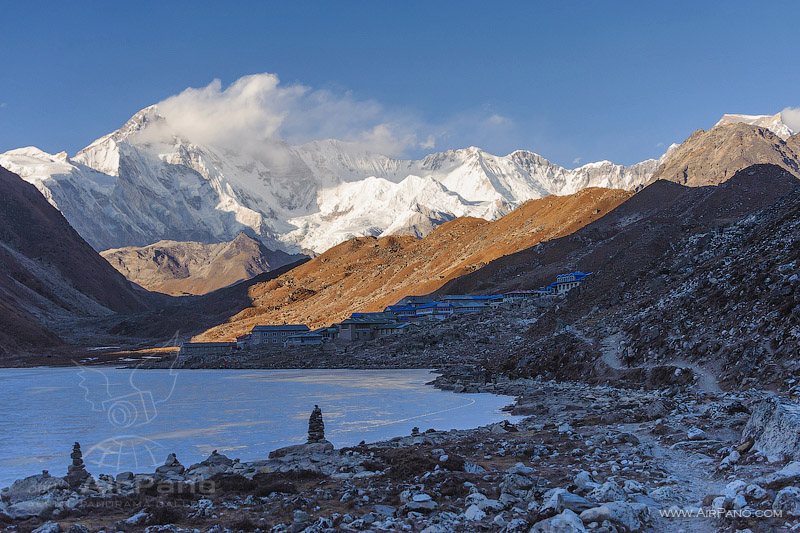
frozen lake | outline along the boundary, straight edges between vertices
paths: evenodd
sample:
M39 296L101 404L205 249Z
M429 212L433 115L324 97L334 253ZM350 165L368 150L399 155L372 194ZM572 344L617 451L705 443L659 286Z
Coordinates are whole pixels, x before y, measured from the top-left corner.
M48 470L54 475L65 475L72 443L80 441L88 469L93 475L126 471L151 472L173 451L185 466L203 460L215 449L233 458L252 460L266 457L274 448L305 442L308 417L315 403L321 407L326 425L326 437L338 447L410 434L412 428L463 429L493 423L509 417L499 410L514 398L485 394L456 394L424 385L436 376L425 370L132 370L90 367L70 368L0 369L0 488L16 479Z

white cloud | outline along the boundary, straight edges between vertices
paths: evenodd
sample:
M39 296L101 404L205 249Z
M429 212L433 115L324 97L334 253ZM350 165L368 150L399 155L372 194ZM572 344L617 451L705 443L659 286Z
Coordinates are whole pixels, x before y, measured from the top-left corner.
M294 144L315 140L332 138L350 142L357 148L394 156L434 149L447 139L453 147L500 139L513 127L513 121L509 118L486 109L458 114L438 124L433 124L406 110L392 110L373 100L358 99L351 93L312 88L301 84L283 84L276 74L263 73L243 76L226 87L217 79L202 88L189 88L157 104L160 113L166 118L167 128L194 143L261 152L273 142L284 141Z
M784 123L791 129L796 133L800 132L800 107L794 108L786 107L781 113L781 117Z
M5 108L7 107L7 103L5 102L0 102L0 108Z
M575 165L580 165L583 160L582 157L576 157L572 160L572 164Z
M486 119L487 124L494 126L508 126L512 124L511 119L499 114L495 113L491 115Z
M265 143L284 140L293 144L319 139L333 138L351 142L363 149L393 155L430 143L428 138L419 143L417 130L424 129L424 125L414 120L388 110L373 100L358 100L349 92L339 94L326 90L316 90L301 84L283 85L275 74L264 73L244 76L225 88L218 79L201 88L190 88L157 104L159 111L166 119L170 129L196 143L240 149L262 149Z

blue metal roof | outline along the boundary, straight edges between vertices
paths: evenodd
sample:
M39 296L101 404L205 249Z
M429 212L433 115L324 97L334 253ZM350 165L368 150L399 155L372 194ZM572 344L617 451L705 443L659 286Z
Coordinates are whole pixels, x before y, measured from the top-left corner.
M308 326L300 324L285 324L283 325L258 325L253 327L252 331L257 332L289 331L301 332L305 331L309 331Z
M443 308L452 308L452 304L451 304L447 302L432 302L430 303L418 306L417 309Z
M410 311L414 311L416 308L412 306L394 305L386 307L385 312L397 312Z
M462 300L491 300L502 299L503 295L443 295L441 299L447 301Z

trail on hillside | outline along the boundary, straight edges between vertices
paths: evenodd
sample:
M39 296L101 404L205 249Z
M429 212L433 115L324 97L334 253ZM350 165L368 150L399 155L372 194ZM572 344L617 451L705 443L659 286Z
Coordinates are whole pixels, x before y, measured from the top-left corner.
M604 337L598 347L597 342L573 326L568 324L564 329L580 340L600 350L603 363L615 370L650 369L667 365L690 369L697 377L696 385L700 390L711 393L720 393L722 390L716 377L709 371L698 364L679 359L671 359L657 365L653 364L648 364L636 366L626 366L622 360L620 350L622 335L618 333Z

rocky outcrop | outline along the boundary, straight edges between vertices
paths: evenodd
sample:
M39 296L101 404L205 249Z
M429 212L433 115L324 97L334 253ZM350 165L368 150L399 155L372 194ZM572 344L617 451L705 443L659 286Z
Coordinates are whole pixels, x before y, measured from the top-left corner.
M766 456L771 461L780 461L790 459L800 459L800 405L783 401L777 398L769 398L760 402L753 407L752 414L743 432L743 440L753 440L752 448Z

